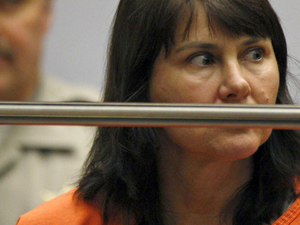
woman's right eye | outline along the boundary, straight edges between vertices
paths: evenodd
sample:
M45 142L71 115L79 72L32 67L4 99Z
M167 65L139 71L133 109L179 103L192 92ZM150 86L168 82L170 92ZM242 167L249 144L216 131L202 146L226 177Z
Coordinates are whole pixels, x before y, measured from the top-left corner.
M200 54L194 55L189 58L190 63L197 66L202 67L206 67L211 65L215 63L215 59L214 59L213 55L206 53L204 54Z

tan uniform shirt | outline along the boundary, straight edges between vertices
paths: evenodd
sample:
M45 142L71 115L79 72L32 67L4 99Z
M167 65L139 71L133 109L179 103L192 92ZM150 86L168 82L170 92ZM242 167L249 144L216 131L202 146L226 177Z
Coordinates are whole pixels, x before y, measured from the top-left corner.
M0 131L0 225L10 225L15 223L20 215L53 198L69 190L78 177L79 171L92 143L94 135L95 128L91 127L69 126L5 126L1 125ZM89 88L81 88L68 85L52 78L43 78L40 88L35 98L36 101L97 101L99 98L97 92L93 91Z

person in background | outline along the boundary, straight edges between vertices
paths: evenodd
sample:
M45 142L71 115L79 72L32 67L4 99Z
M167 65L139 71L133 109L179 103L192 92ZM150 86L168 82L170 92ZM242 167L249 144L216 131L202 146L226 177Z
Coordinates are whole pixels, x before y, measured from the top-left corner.
M94 128L58 126L18 126L0 125L0 225L10 225L15 223L19 215L28 211L40 204L67 191L73 183L90 147L94 133ZM90 87L80 87L71 85L51 76L46 76L41 70L43 44L52 20L52 9L54 2L50 0L0 0L0 101L19 101L60 102L95 101L99 100L99 94Z
M17 225L57 224L92 225L231 225L300 225L299 177L300 173L300 137L298 131L249 128L211 128L201 127L183 128L178 127L156 128L130 127L100 127L77 188L53 200L43 204L20 218ZM104 102L132 102L218 104L292 104L286 84L287 72L287 48L284 34L276 14L267 0L121 0L116 13L111 39Z

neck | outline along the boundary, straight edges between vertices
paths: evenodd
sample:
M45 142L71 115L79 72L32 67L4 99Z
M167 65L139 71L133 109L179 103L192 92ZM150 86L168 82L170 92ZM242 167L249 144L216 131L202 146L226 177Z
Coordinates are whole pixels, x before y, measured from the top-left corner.
M243 159L234 161L220 162L207 161L199 159L196 155L190 154L175 148L164 147L160 152L159 158L160 184L162 206L164 210L164 217L166 224L179 225L207 224L214 225L220 224L220 216L228 202L237 190L247 182L250 178L252 170L252 163L251 158ZM232 219L233 212L226 212Z

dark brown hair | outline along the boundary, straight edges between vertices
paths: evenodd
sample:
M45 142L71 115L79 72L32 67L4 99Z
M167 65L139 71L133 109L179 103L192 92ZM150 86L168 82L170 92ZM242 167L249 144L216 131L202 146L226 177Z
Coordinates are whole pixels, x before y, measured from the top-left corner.
M153 65L160 51L164 48L167 54L173 46L178 24L187 17L186 34L188 36L189 29L198 13L197 8L198 4L202 4L206 12L210 27L213 33L212 20L233 35L247 35L271 38L280 73L280 83L277 104L291 104L286 84L287 64L287 51L285 38L280 24L276 14L267 0L121 0L117 9L111 38L104 99L105 102L148 102L148 91ZM106 224L119 219L124 224L130 224L131 219L142 225L155 225L164 224L161 217L157 170L155 156L160 147L155 128L139 128L109 127L99 129L92 149L85 165L78 192L83 199L97 205L103 213L103 217ZM254 172L253 179L235 195L229 206L235 211L233 224L241 224L245 225L262 224L278 217L282 211L288 197L294 198L293 189L294 179L299 173L300 157L294 157L300 154L298 133L293 131L273 131L271 137L254 155Z

